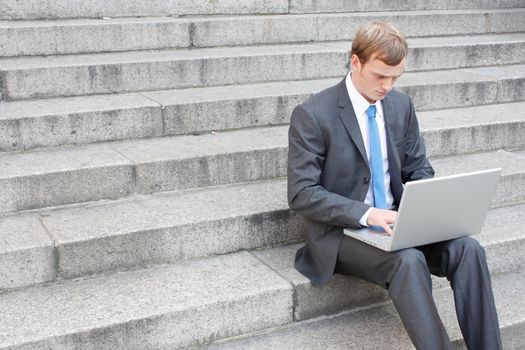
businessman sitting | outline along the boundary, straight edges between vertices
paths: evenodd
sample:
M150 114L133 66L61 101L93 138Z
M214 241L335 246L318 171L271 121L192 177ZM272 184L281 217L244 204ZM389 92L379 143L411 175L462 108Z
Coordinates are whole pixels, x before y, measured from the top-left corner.
M295 267L314 284L324 285L335 272L355 276L381 286L387 290L416 349L451 349L450 340L439 316L432 295L431 274L448 278L453 289L457 316L468 349L501 349L501 340L491 284L484 251L476 240L468 237L392 252L386 252L344 235L343 228L376 225L391 233L390 225L396 221L396 208L399 204L405 182L432 177L434 172L428 160L411 99L405 94L390 89L404 71L408 52L406 40L393 25L383 22L373 22L363 26L358 30L352 43L351 58L351 72L338 84L314 95L293 110L289 128L288 198L290 207L304 216L307 222L307 242L296 254Z

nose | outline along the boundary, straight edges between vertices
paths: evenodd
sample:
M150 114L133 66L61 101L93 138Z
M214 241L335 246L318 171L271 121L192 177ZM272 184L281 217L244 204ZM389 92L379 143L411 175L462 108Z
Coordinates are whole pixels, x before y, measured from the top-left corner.
M382 89L388 92L389 91L391 90L393 86L394 80L393 78L386 78L382 83Z

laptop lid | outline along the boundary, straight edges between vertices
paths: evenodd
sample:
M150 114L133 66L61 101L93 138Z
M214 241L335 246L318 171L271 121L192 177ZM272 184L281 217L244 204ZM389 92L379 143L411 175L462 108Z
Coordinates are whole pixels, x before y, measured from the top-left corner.
M394 234L389 249L390 251L442 241L469 235L474 235L480 233L498 183L501 168L493 169L416 181L406 183L402 199L399 208L397 221L394 227Z

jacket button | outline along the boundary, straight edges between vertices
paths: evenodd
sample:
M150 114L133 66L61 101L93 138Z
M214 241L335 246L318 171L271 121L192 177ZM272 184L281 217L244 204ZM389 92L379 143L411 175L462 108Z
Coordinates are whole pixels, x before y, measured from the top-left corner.
M368 177L364 177L364 183L367 184L371 181L370 180Z

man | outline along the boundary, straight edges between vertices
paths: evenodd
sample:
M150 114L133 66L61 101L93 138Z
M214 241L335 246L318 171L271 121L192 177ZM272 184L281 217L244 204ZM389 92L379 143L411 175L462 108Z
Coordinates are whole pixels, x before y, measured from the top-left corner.
M411 99L405 94L391 90L395 81L404 72L408 50L405 39L390 23L373 22L358 29L352 44L351 59L351 72L340 83L313 96L293 110L289 131L288 198L290 207L303 215L307 222L307 243L296 254L295 267L315 284L326 284L334 272L355 276L379 285L387 290L414 345L419 349L451 349L450 341L437 312L433 298L430 274L447 277L453 289L458 320L468 349L501 349L501 343L491 284L484 251L477 241L468 237L392 252L386 252L344 235L343 228L380 225L391 235L390 225L396 221L395 209L399 205L405 182L432 177L434 172L426 157L425 149Z

